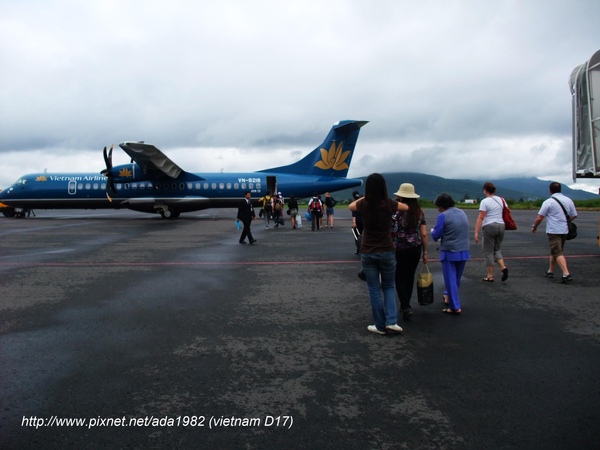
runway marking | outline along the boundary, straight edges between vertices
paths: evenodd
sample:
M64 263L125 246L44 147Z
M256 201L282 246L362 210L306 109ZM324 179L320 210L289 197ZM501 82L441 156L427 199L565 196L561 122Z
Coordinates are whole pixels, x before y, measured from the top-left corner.
M328 260L324 261L236 261L220 262L212 261L168 262L67 262L63 263L59 262L0 262L0 267L70 267L83 266L118 267L122 266L137 267L166 266L240 266L265 265L324 265L355 264L360 263L360 260ZM527 260L542 259L547 260L550 255L541 255L539 256L526 256L503 258L507 261L514 260ZM594 258L600 258L600 254L591 254L587 255L567 255L567 259ZM483 261L485 258L471 258L470 261ZM429 263L439 262L439 259L429 259Z

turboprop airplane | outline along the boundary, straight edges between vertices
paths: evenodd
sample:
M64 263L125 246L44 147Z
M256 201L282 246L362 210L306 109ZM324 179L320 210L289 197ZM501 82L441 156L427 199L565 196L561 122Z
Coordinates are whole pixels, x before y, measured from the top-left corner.
M98 173L36 173L23 176L7 189L0 191L0 202L7 206L3 211L5 216L23 217L27 211L35 209L115 209L126 208L137 211L160 214L164 218L176 218L182 213L211 208L229 208L237 206L245 191L250 190L255 202L266 194L267 189L272 193L281 191L285 197L293 194L298 198L310 197L315 192L332 192L362 185L361 179L346 179L361 127L368 121L345 120L334 124L322 144L302 159L292 164L254 172L228 173L191 173L183 170L153 145L142 142L125 141L118 145L131 157L131 163L112 167L112 147L108 151L104 148L105 169Z

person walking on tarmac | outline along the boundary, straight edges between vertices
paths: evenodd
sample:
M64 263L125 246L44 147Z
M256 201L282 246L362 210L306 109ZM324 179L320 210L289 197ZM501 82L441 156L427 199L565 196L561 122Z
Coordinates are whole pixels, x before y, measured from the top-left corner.
M380 173L374 173L367 176L365 197L353 202L348 206L351 211L360 211L364 224L364 231L360 254L362 269L366 279L373 317L376 324L367 326L368 331L383 336L389 332L403 332L402 328L397 325L397 311L395 287L395 276L396 266L395 247L390 230L392 214L396 211L406 211L410 208L405 204L388 198L388 193L385 179Z
M311 215L312 227L312 231L319 230L320 228L320 221L322 214L323 204L319 198L318 193L315 192L308 205L308 211Z
M572 282L573 278L568 268L567 261L563 253L567 235L569 231L567 215L569 216L569 220L574 220L577 216L577 212L574 204L572 200L561 193L561 184L557 182L552 182L549 186L551 197L544 201L532 226L532 233L535 233L541 222L546 218L546 231L549 241L550 250L549 267L545 274L546 278L553 278L555 266L558 265L562 272L562 276L557 282L566 284Z
M255 213L252 205L250 200L251 196L251 191L245 191L245 198L240 201L237 214L237 220L242 221L243 225L243 230L239 240L239 244L246 244L245 240L247 236L250 244L254 244L257 240L253 238L251 231L251 223L255 218Z
M265 196L259 199L260 204L261 202L265 223L266 229L269 229L269 225L272 215L272 199L270 194L270 190L267 190Z
M275 223L274 228L278 228L278 227L282 222L282 213L284 205L282 197L280 192L273 196L272 202L273 206L273 219Z
M333 198L329 192L325 192L326 220L326 227L333 228L334 214L334 208L337 203L334 198Z
M298 202L294 194L291 194L288 203L288 209L291 219L292 229L296 229L297 227L298 206Z

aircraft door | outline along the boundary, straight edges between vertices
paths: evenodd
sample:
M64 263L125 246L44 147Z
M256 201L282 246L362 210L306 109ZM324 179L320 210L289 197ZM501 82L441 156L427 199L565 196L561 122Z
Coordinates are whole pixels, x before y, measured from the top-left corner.
M71 196L72 195L76 194L76 181L71 180L68 184L68 192Z
M271 193L273 195L277 193L277 181L275 176L267 176L267 191L268 189Z

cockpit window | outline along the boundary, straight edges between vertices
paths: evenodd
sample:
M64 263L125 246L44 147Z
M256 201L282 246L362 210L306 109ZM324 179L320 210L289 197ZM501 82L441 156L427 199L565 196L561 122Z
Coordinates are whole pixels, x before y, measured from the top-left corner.
M27 184L27 179L20 179L14 184L17 185L23 185Z

